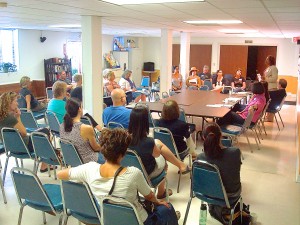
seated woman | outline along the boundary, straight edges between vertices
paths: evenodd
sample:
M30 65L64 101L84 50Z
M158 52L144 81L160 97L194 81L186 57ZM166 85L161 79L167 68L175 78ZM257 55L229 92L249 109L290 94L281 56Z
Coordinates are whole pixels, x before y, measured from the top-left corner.
M244 77L243 79L242 75L241 77L242 71L241 69L237 69L236 72L235 78L234 76L232 83L231 84L231 85L234 92L240 92L245 91L246 87L246 81Z
M264 108L266 103L265 94L265 90L263 84L259 82L256 82L252 84L252 86L251 90L253 94L252 98L250 99L248 105L241 105L239 104L235 105L233 109L229 112L222 118L219 119L217 123L221 126L225 124L238 124L242 125L248 115L248 111L250 107L253 107L255 111L253 116L252 123L256 123L259 118L261 112Z
M102 197L108 194L112 186L114 179L116 179L112 195L123 198L132 203L136 207L138 214L144 225L150 225L159 224L166 225L168 224L177 225L178 223L176 214L171 204L161 200L157 200L147 183L141 171L134 167L129 167L123 168L117 178L114 178L114 175L121 166L121 162L131 141L131 136L123 129L118 128L114 129L107 129L103 130L100 141L100 145L103 146L102 151L106 160L104 164L102 165L92 162L73 168L63 170L58 173L58 178L64 180L70 180L78 182L87 182L91 189L97 201L100 203ZM157 210L151 214L148 214L139 202L137 195L138 193L142 194L146 199L157 204Z
M186 84L187 88L188 88L192 86L197 87L195 88L199 88L202 84L202 82L200 78L197 74L198 70L196 67L192 67L189 73L190 74L188 78L186 80Z
M128 130L131 135L132 133L132 140L130 144L130 149L135 150L140 157L147 172L151 178L158 176L166 167L166 160L179 168L183 175L190 172L190 168L181 161L174 156L170 149L165 146L160 140L155 140L152 138L147 136L149 133L149 128L148 109L144 106L142 104L138 104L131 112ZM166 198L165 182L162 182L158 187L157 198ZM172 194L172 190L168 190L170 195Z
M222 89L225 83L224 81L223 74L222 70L219 69L218 71L217 69L216 76L213 76L212 79L212 87L213 87L212 91L218 91Z
M80 118L82 117L83 113L81 102L75 98L70 98L66 104L66 113L64 116L64 122L60 126L60 138L63 139L68 140L73 143L82 159L84 164L92 161L100 163L105 163L102 154L100 153L101 147L97 142L95 136L94 131L92 126L87 125L80 122Z
M221 141L222 135L220 127L215 123L207 123L203 130L203 134L204 143L203 145L204 149L204 153L200 153L196 159L206 161L217 166L220 172L221 178L227 194L229 199L238 199L241 193L240 169L242 164L241 159L241 153L239 148L233 147L225 147L221 145ZM209 211L211 215L217 219L222 222L222 207L214 205L209 205Z
M115 75L113 71L109 71L107 74L108 83L107 81L104 85L104 87L106 91L106 95L109 96L110 96L113 89L121 88L120 87L120 86L115 80Z
M31 86L30 78L27 76L23 76L20 81L20 83L21 89L19 94L23 96L24 97L26 102L26 106L27 110L30 110L34 112L41 111L45 111L47 107L46 103L44 102L40 102L37 100L35 98L30 90Z
M183 78L181 74L179 72L179 68L180 67L176 66L174 67L174 71L172 75L172 89L173 91L177 91L181 90L182 86L182 82Z
M20 109L18 108L18 104L17 100L18 96L15 92L5 92L7 93L3 93L0 97L0 130L4 127L14 128L18 130L24 141L27 145L30 152L34 152L33 147L28 135L25 127L22 122L20 117L21 113ZM43 163L41 163L40 173L41 172L46 172L48 171L47 164ZM49 137L50 133L49 131L46 127L42 129L36 131L42 132L48 135ZM0 136L0 140L2 138L1 134ZM53 170L52 166L50 169Z
M168 100L163 106L162 115L161 119L157 120L156 125L160 127L164 127L169 129L171 132L173 136L178 152L180 153L186 150L188 146L193 159L195 159L197 155L195 151L196 146L193 140L190 136L189 127L188 123L179 119L180 114L179 107L176 101L172 100ZM186 141L184 139L185 137Z
M130 78L132 74L132 71L130 70L125 70L119 82L120 87L125 91L123 92L128 92L128 91L132 92L132 97L136 103L140 101L146 101L146 96L145 94L138 91L137 90L134 81L133 82Z

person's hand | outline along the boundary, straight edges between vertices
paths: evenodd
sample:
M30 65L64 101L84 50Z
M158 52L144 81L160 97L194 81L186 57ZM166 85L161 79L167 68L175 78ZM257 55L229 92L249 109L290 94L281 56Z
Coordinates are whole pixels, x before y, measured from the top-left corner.
M239 111L235 112L238 114L241 114L241 112Z
M17 118L20 117L21 113L20 109L18 108L16 108L14 112L14 116Z
M159 205L163 205L167 207L168 208L170 208L170 205L168 204L169 203L163 200L157 200L157 204Z

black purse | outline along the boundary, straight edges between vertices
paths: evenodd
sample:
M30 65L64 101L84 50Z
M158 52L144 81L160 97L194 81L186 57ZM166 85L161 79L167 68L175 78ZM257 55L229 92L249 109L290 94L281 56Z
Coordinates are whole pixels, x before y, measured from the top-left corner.
M141 199L138 193L137 194L138 200L139 202L142 206L147 212L149 214L151 214L156 211L156 204L153 202L146 199L142 200Z

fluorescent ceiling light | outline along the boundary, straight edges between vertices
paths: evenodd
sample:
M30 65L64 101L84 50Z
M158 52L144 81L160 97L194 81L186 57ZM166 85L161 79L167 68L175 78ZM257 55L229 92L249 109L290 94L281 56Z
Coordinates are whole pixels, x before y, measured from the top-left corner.
M217 31L220 31L218 32L227 33L255 33L259 32L257 30L253 30L239 29L222 29Z
M193 2L202 2L205 0L103 0L101 1L106 2L118 5L122 5L139 4L147 4L164 3L176 3Z
M183 21L183 22L191 24L218 24L239 24L243 23L242 21L238 20L196 20L194 21Z
M79 24L59 24L57 25L51 25L48 27L57 28L79 28L82 26Z

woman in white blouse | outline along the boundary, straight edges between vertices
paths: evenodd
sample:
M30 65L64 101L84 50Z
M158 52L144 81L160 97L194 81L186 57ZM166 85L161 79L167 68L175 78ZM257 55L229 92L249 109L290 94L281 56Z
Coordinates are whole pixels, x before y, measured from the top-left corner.
M275 57L271 55L270 55L268 56L267 57L265 63L268 67L265 70L262 77L262 80L264 80L268 82L268 87L269 91L271 89L277 88L278 70L275 64Z

